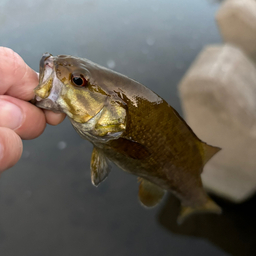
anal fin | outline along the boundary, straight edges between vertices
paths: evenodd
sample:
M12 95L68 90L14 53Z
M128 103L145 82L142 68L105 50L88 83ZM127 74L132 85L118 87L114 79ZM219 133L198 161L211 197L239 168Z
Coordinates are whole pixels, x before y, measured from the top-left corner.
M140 201L144 206L149 207L153 207L159 203L163 197L165 193L165 192L163 189L147 180L146 180L142 178L138 178L139 182L140 182L139 189L139 197Z
M182 208L177 220L178 224L182 224L189 216L200 213L210 213L221 214L222 212L222 210L209 196L208 199L206 203L204 205L196 207L192 207L182 206Z

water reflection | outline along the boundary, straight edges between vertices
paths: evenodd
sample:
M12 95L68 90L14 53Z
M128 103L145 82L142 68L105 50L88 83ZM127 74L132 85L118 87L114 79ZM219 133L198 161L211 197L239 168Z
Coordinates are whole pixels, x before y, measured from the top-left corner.
M172 233L192 237L199 237L207 239L212 243L234 256L256 255L256 246L255 242L256 236L255 232L256 228L255 215L256 217L256 196L247 201L241 204L232 204L215 197L213 198L216 203L222 207L223 211L221 216L211 214L199 215L194 215L180 226L176 222L180 207L179 202L174 196L170 195L166 201L164 206L158 216L158 221Z

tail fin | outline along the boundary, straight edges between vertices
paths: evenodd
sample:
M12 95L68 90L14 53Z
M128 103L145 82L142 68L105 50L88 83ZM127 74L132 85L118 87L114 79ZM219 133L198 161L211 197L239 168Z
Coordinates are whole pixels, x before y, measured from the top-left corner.
M178 224L182 224L186 218L187 219L190 216L194 214L201 213L210 213L221 214L222 212L222 210L209 196L207 202L203 205L198 207L192 208L194 207L189 207L183 206L177 220Z
M204 155L204 164L206 164L215 154L221 150L221 148L209 145L205 143L203 143Z

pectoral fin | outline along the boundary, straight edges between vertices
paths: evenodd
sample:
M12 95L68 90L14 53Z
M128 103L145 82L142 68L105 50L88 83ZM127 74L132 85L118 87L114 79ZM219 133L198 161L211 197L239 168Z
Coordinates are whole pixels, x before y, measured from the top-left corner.
M156 205L160 202L163 197L165 193L165 191L158 186L154 184L149 181L142 178L139 178L140 185L139 186L139 197L140 201L144 206L148 207L152 207Z
M90 166L91 172L91 177L92 183L94 186L98 186L100 182L102 182L108 175L110 171L109 161L108 160L102 152L98 149L94 147L91 158L91 162Z

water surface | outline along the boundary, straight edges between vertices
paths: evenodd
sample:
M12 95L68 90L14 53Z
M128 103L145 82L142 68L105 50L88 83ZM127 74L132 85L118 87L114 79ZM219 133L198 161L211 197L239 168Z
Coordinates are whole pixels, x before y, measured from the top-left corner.
M88 142L80 139L67 120L57 127L47 127L43 135L32 141L24 141L24 153L19 163L1 176L0 183L0 256L22 255L26 256L111 255L167 255L178 256L209 255L255 255L255 245L254 199L241 206L235 206L217 199L224 210L223 216L196 216L182 226L177 226L175 222L179 207L177 199L169 195L161 205L151 210L147 210L141 207L137 199L138 186L136 178L114 167L108 179L97 188L91 185L89 166L92 147ZM220 37L214 20L214 16L219 7L219 2L203 0L129 0L96 0L92 1L24 0L1 0L0 5L0 45L7 46L18 52L33 69L37 70L42 53L67 54L84 57L122 73L144 84L164 98L181 113L181 109L177 91L177 85L188 68L200 51L208 44L220 43Z

